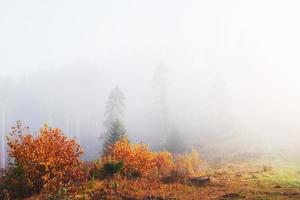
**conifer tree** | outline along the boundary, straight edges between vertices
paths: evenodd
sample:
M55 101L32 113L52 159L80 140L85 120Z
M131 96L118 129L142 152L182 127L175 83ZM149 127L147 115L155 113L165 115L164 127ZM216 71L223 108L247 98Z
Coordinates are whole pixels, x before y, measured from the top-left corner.
M125 106L124 101L124 96L122 92L118 86L116 86L111 92L108 101L106 102L105 117L106 118L103 124L104 128L106 129L105 132L109 131L113 122L117 119L122 120L124 116L124 110Z
M126 132L126 131L122 122L122 121L117 118L117 119L113 120L115 121L111 124L111 127L107 134L104 142L103 149L104 154L107 153L108 148L112 145L118 141L122 139L127 139Z
M115 87L112 91L107 102L106 103L105 116L105 120L103 124L105 130L101 138L102 139L104 140L103 147L103 153L106 153L109 146L113 145L115 142L125 137L125 133L126 133L123 122L124 110L125 106L124 101L124 96L122 92L119 87Z

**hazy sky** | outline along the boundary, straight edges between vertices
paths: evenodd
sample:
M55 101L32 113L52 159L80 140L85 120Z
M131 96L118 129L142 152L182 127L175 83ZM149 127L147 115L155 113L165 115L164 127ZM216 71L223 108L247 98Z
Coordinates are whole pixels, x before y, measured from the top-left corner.
M33 70L45 68L60 67L80 61L87 61L102 67L129 68L136 65L144 68L162 60L166 60L180 68L197 67L207 63L213 65L223 63L223 67L238 65L243 68L249 68L249 65L256 64L257 70L267 64L285 65L287 67L299 64L300 28L298 24L300 3L296 0L282 1L267 0L247 1L232 0L226 1L215 0L209 1L177 1L173 0L133 1L88 1L69 0L35 1L29 0L25 1L1 0L0 5L0 64L2 76L12 76L16 74L29 73Z
M201 131L201 120L207 117L206 113L211 113L208 105L211 101L220 98L218 106L225 111L223 117L231 119L235 131L271 135L278 132L294 134L300 131L298 123L300 119L300 90L299 86L300 64L300 24L300 2L296 0L252 0L247 1L235 0L186 1L166 0L105 1L53 0L49 1L31 0L0 0L0 77L9 77L15 79L29 75L33 72L49 72L56 68L91 65L97 68L107 82L103 81L106 86L106 94L116 84L121 84L126 94L130 119L142 118L144 106L138 96L149 96L153 71L160 63L165 63L169 68L172 117L176 121L180 121L178 126L191 132ZM223 89L217 98L211 95L211 86L217 76ZM129 121L133 128L135 121ZM147 99L147 103L151 104L152 100ZM218 113L214 115L222 118Z

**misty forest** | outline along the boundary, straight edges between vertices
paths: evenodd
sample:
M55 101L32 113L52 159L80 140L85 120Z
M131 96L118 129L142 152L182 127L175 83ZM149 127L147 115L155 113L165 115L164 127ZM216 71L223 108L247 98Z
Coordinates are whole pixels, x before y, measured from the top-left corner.
M298 24L300 3L295 0L286 1L256 0L249 1L225 0L164 0L160 1L130 0L97 1L63 0L42 1L0 0L0 200L77 200L227 200L234 199L257 200L300 200L300 58L300 28Z

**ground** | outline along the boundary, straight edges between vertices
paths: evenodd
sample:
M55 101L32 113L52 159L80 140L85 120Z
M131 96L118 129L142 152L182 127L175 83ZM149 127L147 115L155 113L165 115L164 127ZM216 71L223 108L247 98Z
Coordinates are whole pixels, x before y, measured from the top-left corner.
M150 200L151 199L168 199L205 200L224 200L229 199L262 200L300 200L300 172L291 167L284 167L280 168L262 165L247 163L231 163L212 169L205 175L210 177L210 181L207 185L197 186L189 184L181 184L177 183L169 184L161 184L157 187L152 188L143 192L150 195L144 195L144 199ZM105 190L105 182L96 180L89 183L89 189L76 195L76 198L81 199L100 199L102 198L100 194L93 198L89 197L87 194L95 193ZM129 199L134 200L133 196L129 196L135 188L138 192L142 187L137 186L132 188L128 185L118 186L122 195L111 196L107 199ZM123 188L127 186L130 191L127 191ZM128 181L127 184L131 184ZM83 195L84 192L87 195Z
M159 183L153 186L151 183L137 183L133 181L118 181L115 192L108 194L107 184L111 189L111 184L104 181L96 180L90 181L81 189L77 189L73 197L65 198L65 199L117 199L134 200L138 199L153 200L179 199L180 200L222 200L239 199L250 200L300 200L300 166L299 162L287 162L290 160L295 160L296 155L287 160L287 156L280 156L277 154L272 156L268 155L268 159L260 157L260 159L244 159L236 158L232 160L215 164L211 163L207 164L203 163L203 177L209 177L210 181L203 185L197 186L189 182L181 183L167 183L169 184ZM34 197L29 200L42 199L39 197ZM247 156L241 156L244 158Z

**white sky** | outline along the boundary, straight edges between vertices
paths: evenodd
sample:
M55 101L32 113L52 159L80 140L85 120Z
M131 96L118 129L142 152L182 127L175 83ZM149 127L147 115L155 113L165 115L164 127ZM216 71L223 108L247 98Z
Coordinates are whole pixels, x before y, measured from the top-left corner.
M58 67L84 60L103 66L117 65L122 63L122 67L129 67L135 59L145 59L157 61L164 59L189 66L196 66L206 62L211 63L211 59L220 63L237 64L254 64L260 67L266 64L287 65L299 65L300 38L299 14L300 2L295 0L281 1L272 0L244 1L236 0L222 1L218 0L206 1L176 1L172 0L134 1L96 1L57 0L47 1L29 0L25 1L3 0L0 3L0 67L2 76L20 74L42 68Z

